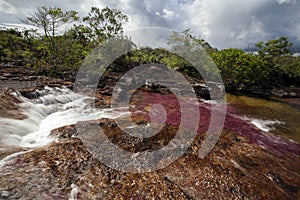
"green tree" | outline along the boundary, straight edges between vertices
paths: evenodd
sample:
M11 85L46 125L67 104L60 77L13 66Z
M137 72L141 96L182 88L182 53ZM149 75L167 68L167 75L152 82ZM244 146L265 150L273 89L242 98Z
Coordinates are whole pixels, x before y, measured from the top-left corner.
M55 36L59 28L64 24L79 20L79 17L77 16L78 12L73 10L67 11L64 12L61 8L54 7L54 8L46 6L42 6L42 7L37 8L37 10L30 16L25 19L20 20L26 24L35 26L36 27L43 29L44 33L46 37L52 36L53 38Z
M260 55L265 55L273 57L283 56L286 55L290 55L291 53L290 49L289 49L292 45L293 44L289 42L287 37L280 37L273 40L270 40L264 43L263 41L258 42L256 45L257 48Z
M93 33L96 40L101 42L102 41L112 36L119 35L123 33L123 29L122 25L128 21L128 17L126 15L122 14L122 12L116 9L111 9L107 7L104 8L100 10L100 9L96 7L92 7L90 11L87 16L83 18L83 21L87 23L92 30Z
M60 8L54 7L43 6L38 8L33 14L25 19L21 20L24 23L35 26L39 28L43 29L45 37L41 38L40 42L37 48L37 55L41 54L44 55L40 60L36 60L36 65L38 65L42 68L46 70L50 73L55 73L60 65L61 66L63 61L62 57L65 54L61 54L61 48L66 48L72 45L70 44L66 44L64 40L65 46L61 46L62 41L61 36L57 36L59 29L65 24L73 22L79 20L77 11L72 10L68 11L64 11Z
M177 32L173 31L171 35L169 36L168 41L168 45L172 46L172 48L174 51L178 51L183 48L185 49L188 48L192 48L197 45L197 46L201 45L203 49L207 51L208 53L212 53L217 51L217 49L212 47L210 44L203 39L199 37L195 36L193 36L189 29L187 29L181 32Z
M300 72L299 62L297 62L297 58L293 57L290 49L292 47L292 43L290 43L287 37L280 37L273 40L270 40L266 42L258 42L256 45L258 48L259 55L265 58L268 62L271 68L273 73L272 72L274 82L272 84L282 85L287 85L292 84L298 80L299 80L299 70Z
M72 38L77 41L81 43L81 44L86 46L90 46L92 41L93 36L93 32L91 28L86 26L82 24L77 25L75 24L74 26L67 31L65 35Z
M290 79L286 81L288 81L292 82L294 80L298 80L299 83L300 77L300 56L282 56L275 59L276 66L277 65L278 65L282 71L283 78L285 78Z
M22 32L16 29L10 29L2 28L0 31L0 61L3 62L11 62L18 65L28 65L32 64L32 58L36 45L36 41L32 36L33 31L31 30L27 30Z
M228 91L237 90L245 90L252 86L267 86L270 82L272 78L272 69L267 60L263 57L245 53L244 51L237 49L225 49L214 53L211 55L219 69L226 87Z
M208 54L218 51L214 48L207 42L203 39L192 35L188 29L182 32L172 32L168 39L168 44L172 51L174 53L192 62L185 66L181 64L186 63L181 60L182 59L177 59L181 65L177 66L181 69L180 70L184 71L190 75L195 77L201 79L201 77L197 70L192 65L197 66L197 69L201 71L201 74L206 76L210 78L210 81L214 81L217 76L217 73L215 69L211 68L212 64L212 59L210 59ZM172 59L172 63L175 64L174 56Z

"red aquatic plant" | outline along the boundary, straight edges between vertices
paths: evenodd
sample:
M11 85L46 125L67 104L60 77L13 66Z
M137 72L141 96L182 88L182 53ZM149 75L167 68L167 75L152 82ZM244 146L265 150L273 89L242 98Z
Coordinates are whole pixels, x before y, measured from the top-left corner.
M195 101L187 100L183 101L183 105L181 105L177 97L173 94L166 94L146 92L141 92L133 95L131 99L131 104L135 106L131 110L133 119L137 118L140 120L150 121L158 123L162 123L163 122L168 125L176 126L180 125L187 129L193 125L195 121L195 113L193 109L195 109ZM225 130L234 132L248 139L253 144L259 145L276 152L282 155L288 152L300 155L300 144L286 140L280 137L262 131L258 129L248 121L238 116L238 115L235 109L229 105L226 105L226 116L223 129ZM211 111L212 103L200 102L197 105L200 114L198 130L198 134L204 134L208 129L211 119ZM164 108L166 117L164 121L164 115L159 108L157 112L152 110L152 106L155 109L158 104ZM185 120L182 124L181 119L183 113L188 120ZM151 112L155 112L154 117L151 118ZM224 102L223 104L213 105L216 106L225 106ZM181 111L182 106L184 106L184 112ZM218 118L218 115L214 116Z

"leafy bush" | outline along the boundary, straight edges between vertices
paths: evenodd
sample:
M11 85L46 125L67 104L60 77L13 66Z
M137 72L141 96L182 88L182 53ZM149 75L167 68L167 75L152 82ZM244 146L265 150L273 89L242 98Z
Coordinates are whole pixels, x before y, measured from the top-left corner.
M263 57L245 53L244 51L237 49L227 49L211 54L211 55L219 69L227 89L232 90L240 89L242 90L248 87L258 85L265 86L270 84L274 70Z

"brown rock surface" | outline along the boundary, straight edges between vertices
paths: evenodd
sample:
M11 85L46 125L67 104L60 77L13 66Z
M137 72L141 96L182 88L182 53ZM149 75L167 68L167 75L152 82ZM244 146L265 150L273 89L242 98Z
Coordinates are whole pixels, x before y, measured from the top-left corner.
M252 142L247 137L225 129L213 150L202 159L198 156L198 152L204 139L205 133L199 132L191 146L184 155L167 167L156 171L145 173L127 173L112 169L102 163L93 157L79 138L74 125L70 125L53 130L52 136L57 137L58 141L46 146L15 156L0 168L0 198L15 199L67 199L71 191L71 184L75 183L79 190L79 199L131 199L135 200L146 199L299 199L300 193L300 156L290 151L283 151L279 154L271 148L266 148ZM8 94L7 88L14 88L28 94L47 85L54 87L64 85L72 88L72 83L66 82L60 79L52 79L32 74L15 73L17 69L11 69L11 71L3 70L0 83L2 96L0 100L1 116L16 118L23 118L14 102L14 96ZM103 119L97 121L79 122L83 125L92 127L100 124L108 138L114 143L125 150L133 152L156 150L166 145L175 135L178 127L171 124L167 125L154 137L147 139L136 138L123 133L113 120ZM96 95L96 107L105 107L110 104L111 84L106 84L102 86L110 85L103 89L99 89ZM15 148L0 152L0 158L15 152L28 150ZM95 128L85 134L95 138L96 142L101 142L102 138L98 136ZM147 123L144 118L134 117L134 121L139 124ZM118 158L110 157L117 162Z
M203 159L198 157L198 151L205 136L198 134L189 150L181 157L166 168L153 172L136 174L123 172L111 169L92 157L78 137L74 125L53 130L51 134L60 137L58 141L47 147L37 149L19 156L9 162L1 171L0 190L9 191L10 199L66 199L70 193L72 183L76 184L79 189L79 199L203 199L297 199L300 194L300 176L299 157L294 155L279 156L271 151L265 150L259 146L250 144L248 140L232 132L224 131L213 151ZM122 133L113 120L103 119L97 121L83 122L87 126L94 126L98 123L104 129L107 136L129 151L145 151L145 141L131 140L128 135ZM162 133L154 141L148 140L148 147L153 147L165 143L166 137ZM161 131L172 130L172 126L167 126Z

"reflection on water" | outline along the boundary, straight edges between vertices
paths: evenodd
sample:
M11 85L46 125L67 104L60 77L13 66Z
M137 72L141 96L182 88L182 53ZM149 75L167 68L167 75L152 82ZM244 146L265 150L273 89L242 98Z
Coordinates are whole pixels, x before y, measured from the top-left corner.
M238 96L227 94L227 102L234 106L239 114L243 115L248 118L253 119L252 123L260 126L264 126L263 122L270 122L269 127L269 131L276 134L280 135L285 138L294 140L300 143L300 108L285 103L257 98L242 96Z

